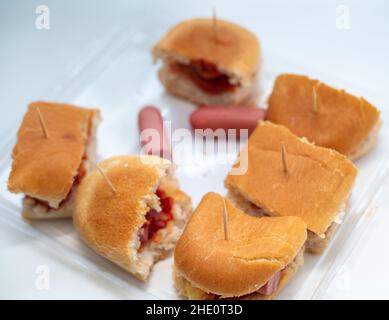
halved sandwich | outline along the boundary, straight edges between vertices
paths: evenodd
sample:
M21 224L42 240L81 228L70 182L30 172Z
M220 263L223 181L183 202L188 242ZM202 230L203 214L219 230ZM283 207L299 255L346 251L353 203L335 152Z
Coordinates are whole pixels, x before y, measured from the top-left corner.
M24 194L23 207L23 217L27 219L44 219L67 218L72 216L75 193L78 186L87 173L93 168L95 163L96 135L96 129L100 119L99 111L95 109L87 109L65 104L42 102L33 102L29 106L18 132L17 141L12 154L13 159L12 168L8 182L8 188L11 192Z
M316 146L303 139L298 137L285 127L267 122L261 122L257 127L240 153L241 157L248 156L248 169L243 175L234 175L230 173L225 180L225 185L228 190L228 196L238 207L247 212L259 216L298 216L306 222L308 230L308 237L305 248L311 253L321 253L327 245L345 214L347 205L357 173L356 167L343 155L334 150ZM285 145L287 173L283 164L281 150Z
M155 60L161 59L163 64L159 71L159 77L162 83L170 93L189 100L197 104L225 105L234 104L255 104L258 95L257 84L260 61L260 45L255 35L242 27L230 22L219 20L215 21L211 19L195 19L182 22L171 29L153 48L152 53Z
M334 149L352 159L360 157L370 151L376 143L381 123L379 110L363 98L356 97L342 90L335 89L325 84L302 75L282 74L276 78L273 90L268 102L268 108L266 116L267 120L286 126L298 136L306 138L317 145Z
M177 244L174 253L174 279L177 290L182 295L190 299L272 299L278 294L303 263L304 244L307 236L306 225L299 217L261 218L250 216L235 207L228 199L224 199L227 211L228 239L224 238L223 223L224 206L223 197L215 193L207 193L203 198L193 214Z
M163 259L174 246L191 212L191 202L189 197L179 189L178 183L172 174L173 168L170 161L154 156L118 156L103 161L98 165L103 174L97 169L87 176L81 184L77 195L76 206L73 219L77 230L84 241L99 254L133 274L141 280L147 280L153 265L159 260ZM107 184L107 178L111 185L113 189Z

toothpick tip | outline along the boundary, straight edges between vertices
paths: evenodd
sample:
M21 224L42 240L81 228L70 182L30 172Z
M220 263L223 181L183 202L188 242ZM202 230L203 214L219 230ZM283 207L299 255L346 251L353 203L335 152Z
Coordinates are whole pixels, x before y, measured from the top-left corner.
M96 165L97 170L99 171L102 176L113 193L116 194L117 192L117 191L108 177L103 170L99 165Z
M217 22L217 20L216 10L214 7L212 10L212 22L213 32L213 36L216 43L218 40Z
M49 137L47 128L46 123L39 107L37 107L37 111L41 127L45 138L48 139Z
M282 159L283 171L286 173L288 173L287 160L287 153L286 149L285 144L286 143L282 142L281 149L281 155Z
M312 109L313 113L317 114L318 113L317 98L317 86L321 83L319 82L318 82L313 86L312 90L313 100Z

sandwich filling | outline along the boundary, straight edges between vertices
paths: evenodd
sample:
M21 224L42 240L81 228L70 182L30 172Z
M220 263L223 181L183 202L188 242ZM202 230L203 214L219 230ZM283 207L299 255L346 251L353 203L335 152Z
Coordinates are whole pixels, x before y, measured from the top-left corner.
M173 213L172 211L174 202L173 198L167 196L164 191L158 188L156 194L160 201L161 210L151 209L147 212L146 217L146 221L143 225L139 233L140 244L139 251L142 251L147 243L154 240L155 241L156 235L158 231L165 228L173 219Z
M184 64L173 60L169 60L168 64L172 72L178 73L190 79L197 87L206 92L210 94L219 94L227 92L231 92L235 91L238 85L232 84L229 77L225 74L219 71L215 65L204 60L193 60L188 64Z
M191 207L190 198L184 193L179 190L176 179L169 173L160 180L157 185L156 190L153 194L146 195L143 204L147 206L144 218L139 227L134 234L134 239L129 244L131 259L131 265L126 267L140 279L146 280L154 264L165 257L169 251L173 249L177 240L180 236L187 220L191 212Z

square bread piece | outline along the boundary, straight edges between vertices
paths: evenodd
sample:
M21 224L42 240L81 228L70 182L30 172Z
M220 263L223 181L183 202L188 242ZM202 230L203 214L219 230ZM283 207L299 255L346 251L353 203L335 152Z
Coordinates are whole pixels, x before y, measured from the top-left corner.
M269 99L266 119L274 123L286 126L298 136L306 138L317 145L334 149L352 159L356 159L370 151L376 143L380 126L381 126L380 113L375 107L363 98L356 97L342 90L338 90L316 80L311 79L306 76L290 74L282 74L276 78L272 94Z
M174 277L176 288L180 294L190 299L248 299L253 300L272 299L278 294L303 263L304 243L307 237L306 224L299 217L258 218L246 214L234 206L229 200L225 198L225 206L227 212L228 240L224 237L223 219L224 201L221 195L214 193L206 193L193 214L176 246L174 257Z
M71 217L73 208L74 195L78 185L82 179L94 165L96 144L96 128L100 120L99 110L87 109L66 104L42 102L32 102L25 114L17 135L17 141L12 154L13 159L12 168L8 182L8 188L11 192L26 194L23 203L23 217L29 219L46 219ZM47 132L47 138L42 127L45 125ZM43 126L40 121L39 111L42 117Z
M242 175L228 175L225 181L225 185L229 192L228 196L235 204L246 212L258 215L281 216L297 216L301 218L307 223L308 237L306 248L309 252L318 253L323 251L337 226L340 217L344 215L346 204L351 192L357 173L356 167L344 156L333 150L316 146L303 139L299 138L284 126L276 125L269 122L261 122L250 137L241 154L248 153L248 168L246 173ZM282 145L285 145L287 171L285 173L282 158Z

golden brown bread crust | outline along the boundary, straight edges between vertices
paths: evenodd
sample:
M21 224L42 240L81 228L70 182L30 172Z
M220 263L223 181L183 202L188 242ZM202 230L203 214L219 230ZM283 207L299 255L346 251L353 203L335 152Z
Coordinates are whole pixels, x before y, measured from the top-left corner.
M334 149L347 156L357 153L362 144L379 122L380 112L372 105L363 98L359 98L347 93L343 90L338 90L302 75L282 74L276 78L273 90L268 102L267 120L286 126L297 135L306 138L317 145ZM313 87L316 87L317 105L317 112L313 112Z
M239 297L235 297L232 299L245 300L271 300L277 297L282 290L297 271L304 263L304 248L302 248L294 260L281 272L280 281L276 291L269 295L264 295L257 292L251 293L247 295ZM211 293L205 292L195 287L186 279L173 267L173 278L175 286L179 294L189 299L194 300L212 300L221 299L221 298Z
M241 152L245 152L248 147L248 171L243 175L228 175L225 181L225 185L233 194L239 194L252 203L275 216L298 216L306 222L309 230L319 235L324 234L349 196L357 174L357 169L346 157L333 150L316 146L296 136L284 126L276 125L266 121L259 124L250 137L248 143ZM287 151L287 159L288 173L284 173L281 158L281 147L283 141Z
M326 231L324 237L316 234L308 230L307 239L305 245L305 251L314 254L319 254L323 253L325 249L331 240L335 233L343 218L347 213L347 207L346 204L341 212L338 212L338 216L343 217L332 223ZM227 194L227 198L231 200L234 205L246 213L257 217L272 216L271 212L266 212L263 208L259 208L250 202L239 193L235 193L230 190Z
M157 43L153 49L154 58L161 58L164 60L169 57L176 61L187 64L192 60L204 60L217 66L220 71L236 80L236 83L246 85L250 84L258 68L260 61L260 45L255 35L242 27L230 22L219 19L217 21L217 41L215 41L212 19L194 19L184 21L175 26Z
M52 207L58 207L59 203L66 198L69 193L85 152L86 143L93 118L99 116L98 110L81 108L65 104L42 102L33 102L29 106L18 132L17 142L13 150L13 163L7 186L11 192L22 193L41 200L48 201ZM39 120L37 109L39 107L47 127L49 137L45 139Z
M109 179L116 190L116 194L110 189L100 172L95 170L82 181L76 196L76 204L73 219L75 226L81 237L88 245L98 253L135 275L142 280L146 279L150 271L151 266L138 265L139 256L137 251L139 246L138 232L146 220L145 216L151 207L159 206L159 200L155 194L156 188L160 185L168 196L173 197L175 204L179 203L184 207L190 207L190 199L186 194L179 190L177 182L173 179L168 179L171 167L170 161L152 156L119 156L102 161L99 165ZM156 257L157 261L167 253L161 250Z
M174 254L174 265L178 272L194 285L204 291L226 297L236 297L251 293L259 289L263 285L278 271L282 269L291 262L304 244L307 236L305 223L297 217L269 218L258 218L247 215L233 206L227 198L229 240L224 239L222 214L223 206L222 197L215 193L207 193L203 198L193 214L176 246Z

